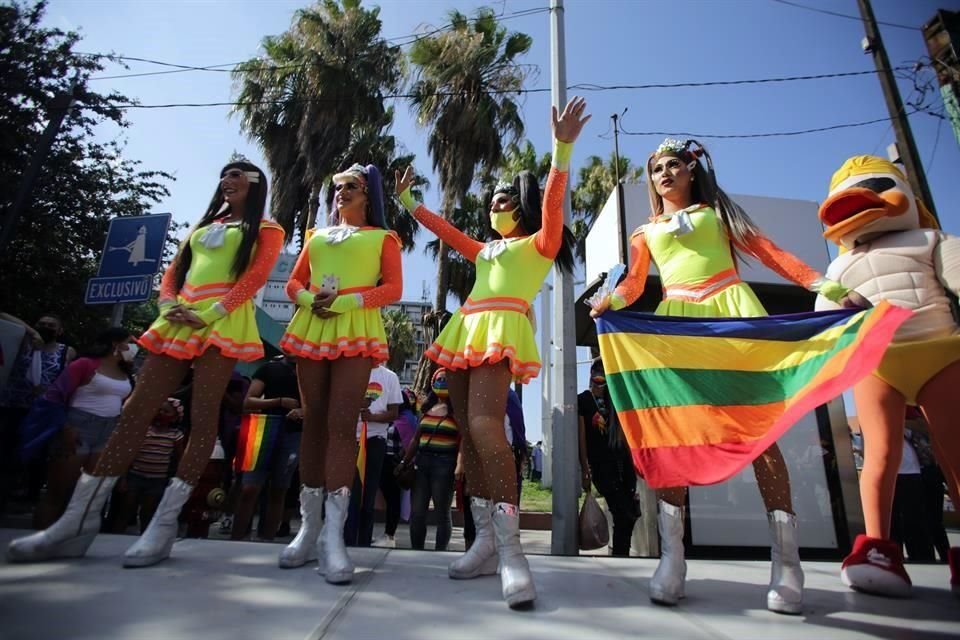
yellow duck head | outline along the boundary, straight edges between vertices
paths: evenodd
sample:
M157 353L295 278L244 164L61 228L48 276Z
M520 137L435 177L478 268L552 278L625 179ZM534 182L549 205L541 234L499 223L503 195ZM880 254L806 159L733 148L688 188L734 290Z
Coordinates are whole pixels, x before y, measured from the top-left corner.
M923 204L916 198L905 177L893 163L875 156L862 155L850 158L835 172L831 180L828 198L820 206L818 217L825 227L824 237L849 250L858 244L889 232L920 228L938 228L936 221Z

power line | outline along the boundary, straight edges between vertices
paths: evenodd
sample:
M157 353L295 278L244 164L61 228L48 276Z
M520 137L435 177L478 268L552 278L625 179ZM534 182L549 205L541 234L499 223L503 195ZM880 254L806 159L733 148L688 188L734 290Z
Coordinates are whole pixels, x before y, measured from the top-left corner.
M235 71L238 66L248 61L242 61L201 66L177 64L140 57L78 52L76 55L151 64L174 68L171 70L90 77L89 80L102 80L119 79L154 76L197 71L228 73ZM400 47L406 46L440 33L450 31L453 26L451 22L443 26L421 34L411 34L383 39L387 42L408 40L394 45ZM498 22L534 15L550 11L549 6L522 10L505 15L497 16ZM253 70L283 70L305 66L305 61L283 65L264 65ZM476 22L476 17L469 21Z
M862 22L862 17L852 15L814 7L786 0L771 0L774 2L789 6L814 12ZM880 21L876 21L877 24L891 27L916 31L922 31L922 28L902 24Z
M745 134L716 134L667 131L632 132L620 129L625 135L640 136L677 136L693 138L714 139L749 139L779 137L789 137L864 126L891 121L890 116L876 119L863 121L839 124L822 127L799 130ZM917 111L906 114L911 115Z

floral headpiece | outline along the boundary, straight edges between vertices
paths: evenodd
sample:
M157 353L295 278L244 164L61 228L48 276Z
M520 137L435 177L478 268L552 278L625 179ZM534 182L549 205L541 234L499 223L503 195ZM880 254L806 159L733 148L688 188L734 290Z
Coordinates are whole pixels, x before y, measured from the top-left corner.
M333 178L334 183L341 182L347 182L356 181L365 186L367 182L367 170L364 166L355 163L342 172L335 174Z
M681 154L686 151L690 141L671 138L668 137L659 145L656 151L657 155L668 152L677 154Z

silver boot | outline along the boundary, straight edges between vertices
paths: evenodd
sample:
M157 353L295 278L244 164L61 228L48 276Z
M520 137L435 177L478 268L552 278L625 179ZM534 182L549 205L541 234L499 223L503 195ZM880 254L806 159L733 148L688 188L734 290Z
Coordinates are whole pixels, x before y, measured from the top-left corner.
M670 504L662 500L658 500L658 528L660 536L661 554L657 568L650 582L650 600L657 604L674 606L685 597L684 587L686 572L683 541L684 530L683 507Z
M139 538L126 552L124 556L123 566L128 568L151 566L169 557L178 529L178 518L181 510L195 487L174 476L170 481L156 510L147 528Z
M7 552L7 557L10 562L32 562L56 558L83 557L100 529L102 509L118 478L114 477L98 477L82 472L64 513L57 521L45 530L10 541Z
M771 556L772 563L769 590L767 594L767 608L771 611L787 614L800 614L802 610L804 576L800 563L797 524L795 515L779 510L774 510L767 514L772 541Z
M477 497L470 497L470 509L475 525L476 535L472 546L461 556L452 562L448 568L449 577L453 579L469 579L497 573L499 558L497 551L492 520L493 501Z
M500 560L499 565L503 597L510 608L520 608L532 604L536 597L536 591L528 562L523 553L519 533L519 506L506 503L497 503L494 508L492 518L496 547Z
M354 566L348 554L344 540L344 527L347 517L351 493L349 488L343 487L335 491L328 492L325 500L326 518L320 536L321 543L320 552L320 567L318 571L324 575L327 582L331 584L348 584L352 579L354 571Z
M300 501L301 525L296 536L280 553L278 562L279 568L296 568L317 559L322 525L322 516L325 488L315 488L303 486L300 493Z

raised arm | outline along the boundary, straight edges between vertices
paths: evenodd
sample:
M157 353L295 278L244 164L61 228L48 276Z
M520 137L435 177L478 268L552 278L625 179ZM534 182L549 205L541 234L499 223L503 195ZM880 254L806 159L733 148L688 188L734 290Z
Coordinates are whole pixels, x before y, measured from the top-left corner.
M534 236L534 245L541 255L551 260L555 259L562 245L564 224L563 204L573 144L592 115L584 115L587 101L575 95L567 104L559 115L556 106L552 107L551 119L554 141L551 170L546 184L543 204L541 228Z
M278 225L271 222L262 222L257 239L257 248L246 270L234 284L229 292L218 302L206 310L196 315L207 325L225 316L255 295L258 290L264 286L282 248L284 237L284 230Z
M746 243L736 243L737 247L755 257L768 268L787 279L838 304L849 294L850 290L838 283L828 279L795 256L779 247L768 238L761 234L755 234L750 236Z
M421 203L416 202L411 192L410 183L412 183L413 175L412 169L408 167L402 179L397 171L397 183L398 189L403 189L397 194L402 204L417 220L431 231L441 240L460 253L470 261L475 263L478 252L484 247L483 243L471 238L465 234L438 215L430 211Z

